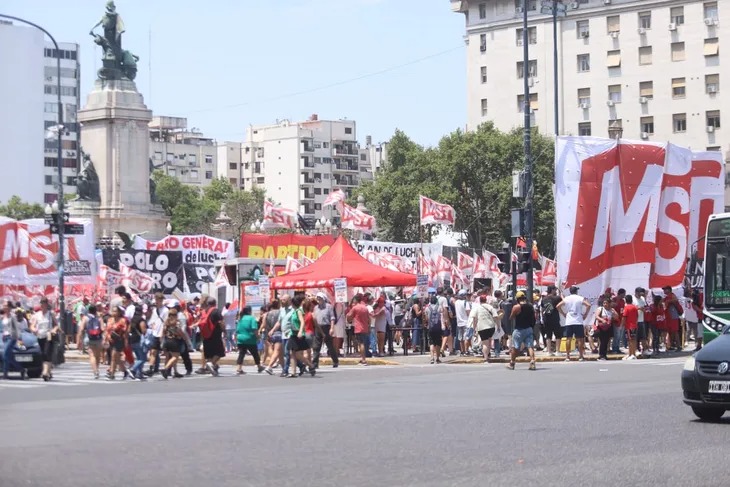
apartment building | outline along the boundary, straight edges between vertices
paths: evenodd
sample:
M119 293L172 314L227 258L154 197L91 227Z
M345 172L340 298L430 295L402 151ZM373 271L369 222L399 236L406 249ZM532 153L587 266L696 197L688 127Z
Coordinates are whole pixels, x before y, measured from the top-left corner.
M218 148L214 139L204 136L202 132L196 127L188 129L187 119L179 117L155 116L149 124L150 144L150 155L154 168L176 178L183 183L199 187L207 186L216 176L216 160L218 153Z
M57 199L57 188L58 142L56 138L46 140L46 129L58 125L58 74L56 60L60 57L61 66L60 79L63 116L62 147L62 165L64 190L68 194L75 193L76 178L79 159L78 145L79 135L76 114L79 103L79 45L72 43L60 43L58 52L39 30L10 22L0 21L0 65L11 67L0 78L0 143L4 149L0 161L0 170L5 174L0 184L0 200L5 201L15 194L25 201L38 203L51 202Z
M322 120L315 114L304 122L279 121L275 124L248 127L246 140L242 148L242 176L245 190L257 186L265 188L267 196L283 206L297 211L306 219L312 220L324 216L334 219L337 214L333 208L322 208L322 204L332 190L341 189L349 196L362 181L372 179L372 168L369 148L360 148L357 141L356 122L348 120Z
M234 188L244 189L243 170L242 158L243 154L243 144L239 142L227 142L220 143L217 147L216 170L216 177L225 177Z
M730 76L720 70L730 66L730 49L720 49L723 42L730 44L730 2L694 0L578 0L559 2L561 14L557 21L558 78L558 133L563 134L626 138L651 141L669 141L701 150L717 150L726 153L730 148L730 127L722 127L723 117L730 117ZM503 131L524 124L522 0L451 0L452 11L463 14L466 21L468 129L491 119ZM553 30L552 1L528 0L529 102L532 122L545 134L554 134Z

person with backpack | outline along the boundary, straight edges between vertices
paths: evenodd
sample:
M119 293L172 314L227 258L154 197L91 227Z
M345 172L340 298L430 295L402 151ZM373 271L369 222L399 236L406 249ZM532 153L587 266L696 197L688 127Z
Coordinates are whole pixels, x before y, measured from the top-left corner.
M425 310L428 326L428 334L430 342L431 364L437 363L441 363L440 358L440 353L443 337L443 333L446 327L445 322L443 319L443 309L439 304L439 298L433 295L430 299L430 303Z
M486 294L481 294L478 299L479 303L474 305L471 309L467 319L470 326L480 337L484 363L488 363L490 352L490 344L496 330L501 327L498 323L501 319L503 311L500 309L498 312L492 305L488 303Z
M218 363L221 358L225 357L225 347L223 341L223 335L224 331L223 324L223 317L217 307L217 300L210 296L207 300L207 308L201 313L201 317L199 322L200 330L203 341L203 357L205 361L205 369L215 377L218 377Z
M128 343L134 355L135 360L130 370L132 380L146 380L143 370L146 361L146 356L144 348L143 340L147 330L147 320L151 312L151 307L146 305L141 316L135 316L129 324L128 329Z
M119 368L123 373L123 379L126 379L129 375L123 360L123 351L126 345L127 337L127 321L123 314L125 309L123 305L111 308L111 316L107 324L105 340L109 345L112 352L110 368L107 374L107 380L114 380L116 369Z
M103 348L103 330L101 321L97 314L97 309L95 305L90 305L85 313L81 315L77 335L77 343L84 343L88 347L89 355L89 360L95 380L99 378L99 365L101 361Z

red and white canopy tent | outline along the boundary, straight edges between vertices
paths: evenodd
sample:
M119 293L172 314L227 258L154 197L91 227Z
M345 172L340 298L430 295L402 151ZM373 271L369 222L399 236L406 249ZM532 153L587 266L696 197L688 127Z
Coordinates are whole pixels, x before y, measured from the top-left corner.
M416 275L393 271L371 263L361 256L348 242L344 237L340 236L331 247L312 264L282 276L270 279L270 289L303 289L323 287L333 287L335 279L346 278L348 287L389 287L416 286Z

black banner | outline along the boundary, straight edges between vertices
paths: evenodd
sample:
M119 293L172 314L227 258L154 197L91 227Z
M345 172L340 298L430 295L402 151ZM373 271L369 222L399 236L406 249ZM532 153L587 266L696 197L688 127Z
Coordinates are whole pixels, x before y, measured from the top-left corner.
M185 277L190 293L203 293L203 284L214 282L216 277L215 273L215 269L213 265L197 264L187 264L183 264L185 273Z
M104 265L118 271L120 263L130 268L146 273L154 279L153 292L160 291L169 296L176 289L183 290L183 263L182 254L178 251L127 250L104 249L102 253Z

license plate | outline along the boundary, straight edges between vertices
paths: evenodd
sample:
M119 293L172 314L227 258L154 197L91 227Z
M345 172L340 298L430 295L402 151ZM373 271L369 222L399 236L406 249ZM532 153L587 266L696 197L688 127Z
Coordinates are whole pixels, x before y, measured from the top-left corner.
M16 355L15 357L15 361L24 363L31 362L33 361L33 357L28 355Z
M708 392L713 393L726 394L730 394L730 381L710 381L709 384Z

